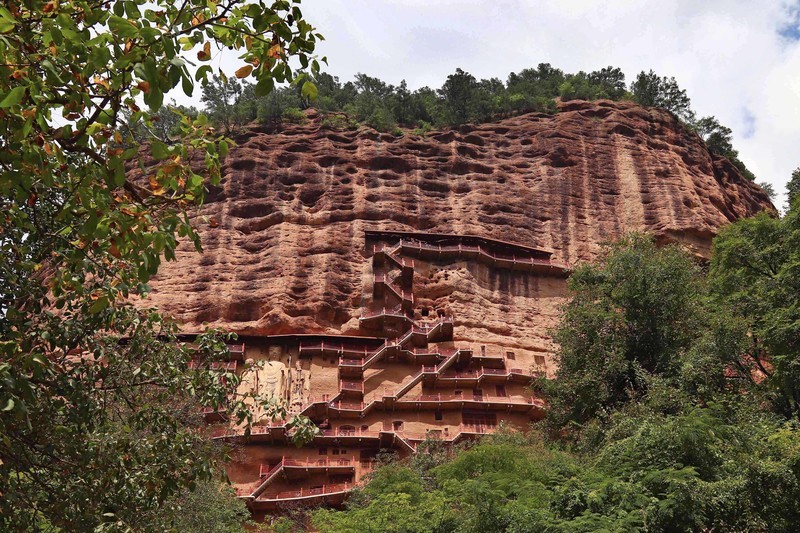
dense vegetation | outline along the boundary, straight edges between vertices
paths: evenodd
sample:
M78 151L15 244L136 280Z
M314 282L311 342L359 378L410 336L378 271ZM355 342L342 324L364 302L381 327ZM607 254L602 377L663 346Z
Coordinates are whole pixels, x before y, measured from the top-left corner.
M203 521L202 517L181 516L180 508L213 513L228 524L242 516L209 479L220 474L221 453L199 429L199 406L222 408L245 426L252 415L242 398L233 396L238 380L231 372L223 380L209 363L227 357L223 336L208 332L192 348L177 342L176 326L154 312L131 307L130 299L143 296L162 259L173 260L179 239L201 246L186 211L202 203L207 185L216 182L230 142L217 134L203 117L174 116L169 145L157 137L164 94L179 86L188 96L211 75L212 46L239 50L244 65L236 73L254 78L254 92L265 95L272 86L297 78L288 61L294 58L314 72L319 67L311 55L318 37L293 1L268 2L184 0L69 1L28 0L3 2L0 8L0 345L0 531L74 531L146 529L156 531ZM138 181L132 174L143 139L153 163ZM218 494L224 513L216 505L201 506L187 494L201 485L206 494ZM271 403L264 406L275 417L284 417L283 407ZM296 419L297 436L307 436L306 420ZM192 75L187 62L190 52L200 68ZM193 357L201 363L195 371L188 366ZM199 165L188 165L194 154Z
M730 225L715 239L711 266L705 271L686 252L675 246L659 248L647 236L633 235L609 247L600 263L578 267L568 284L574 295L557 330L559 377L535 385L549 400L548 418L527 435L503 431L468 449L445 452L434 440L423 453L407 461L382 467L344 511L319 510L311 514L314 525L322 531L448 532L629 531L794 531L800 518L800 311L800 199L783 219L764 215Z
M629 99L646 106L664 108L675 114L686 127L699 134L712 152L728 158L751 180L755 179L738 158L738 153L732 146L732 131L712 116L699 118L691 108L691 100L674 78L661 77L652 71L639 73L628 88L622 70L610 66L593 72L566 73L548 64L540 64L536 67L509 74L505 82L497 78L479 80L459 68L437 90L426 87L411 91L403 80L397 87L365 74L358 74L352 82L341 83L338 78L322 73L314 78L316 90L303 92L302 86L281 87L264 97L257 97L251 85L232 79L215 78L203 91L204 112L228 131L237 126L256 120L264 122L305 120L301 109L312 106L327 114L325 124L337 128L355 127L361 122L382 131L401 133L400 126L422 133L434 128L457 126L469 122L482 122L517 113L535 111L545 113L557 112L556 100Z

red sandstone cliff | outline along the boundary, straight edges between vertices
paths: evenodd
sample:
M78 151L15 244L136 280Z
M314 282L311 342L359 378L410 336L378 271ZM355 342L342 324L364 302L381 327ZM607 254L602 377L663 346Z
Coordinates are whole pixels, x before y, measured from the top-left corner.
M772 207L767 196L726 161L712 156L696 135L686 132L669 113L624 102L573 102L564 103L556 116L531 114L452 131L396 137L365 128L354 131L338 131L322 127L318 116L310 112L307 125L285 125L277 132L255 128L242 135L228 157L221 189L212 191L201 213L218 223L201 225L204 254L197 254L187 246L179 252L177 262L163 264L149 302L177 318L189 332L198 330L203 322L248 334L307 333L358 333L358 317L362 304L369 299L372 280L364 234L368 228L476 235L554 250L554 260L571 264L594 259L602 243L632 230L646 230L665 240L681 241L705 257L718 228L732 221ZM455 318L455 340L486 342L508 348L549 351L546 329L553 325L566 295L565 280L501 271L469 261L423 267L414 280L417 314L442 309Z

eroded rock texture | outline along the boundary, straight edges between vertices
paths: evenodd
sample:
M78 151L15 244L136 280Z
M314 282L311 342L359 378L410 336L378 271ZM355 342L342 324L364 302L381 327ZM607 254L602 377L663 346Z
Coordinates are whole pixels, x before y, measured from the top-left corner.
M697 136L685 131L669 113L628 103L575 101L563 104L557 116L528 114L491 123L421 136L407 134L400 138L370 130L337 131L321 127L319 117L311 111L305 125L286 125L277 131L253 129L241 136L228 158L221 188L211 192L202 213L214 223L199 222L205 251L199 255L186 245L175 262L162 265L150 302L178 319L187 331L199 331L203 323L253 335L300 333L359 334L358 315L371 296L372 272L363 234L366 229L419 231L476 235L554 250L554 260L571 264L594 259L603 243L633 230L646 230L665 240L681 242L707 257L712 236L726 223L772 207L765 193L742 177L727 161L712 156ZM455 318L455 340L549 352L546 330L553 325L566 295L565 279L497 270L479 263L446 262L418 265L414 284L418 314L444 309Z

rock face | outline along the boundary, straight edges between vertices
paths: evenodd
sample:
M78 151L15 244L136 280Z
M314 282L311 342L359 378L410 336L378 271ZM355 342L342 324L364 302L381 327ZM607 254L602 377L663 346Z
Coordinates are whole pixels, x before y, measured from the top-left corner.
M534 376L554 373L548 334L568 296L565 266L595 259L603 243L636 229L651 232L660 240L682 242L700 256L708 256L711 239L724 224L773 207L760 188L746 181L727 161L712 157L698 137L685 131L669 113L617 102L568 102L556 116L533 114L421 137L408 134L399 138L370 130L336 131L323 127L319 115L309 112L307 123L269 132L253 129L243 134L227 159L223 182L196 216L205 252L180 249L177 261L163 265L149 302L178 319L187 333L199 331L204 323L241 333L242 343L230 356L246 362L241 387L284 401L289 413L306 415L319 429L311 444L298 449L290 443L291 425L267 418L253 405L256 423L250 435L225 422L211 430L213 437L241 442L240 454L228 466L229 478L255 514L281 512L295 505L339 504L373 467L380 449L407 456L429 437L452 443L493 432L501 421L522 428L543 415L545 406L528 388Z
M274 131L254 128L241 135L228 158L221 187L211 192L201 214L212 222L199 222L204 249L202 255L187 247L179 251L177 262L163 264L149 302L179 320L187 331L199 331L203 323L255 336L296 333L363 334L357 317L372 295L372 270L365 238L366 229L472 235L553 250L553 261L569 264L595 259L603 243L636 229L651 232L660 240L682 242L700 256L708 256L712 237L727 223L772 207L768 197L725 160L712 156L697 136L686 131L669 113L624 102L571 102L563 103L557 115L530 114L452 131L397 137L366 128L342 132L324 127L317 113L309 112L307 124L283 126ZM549 352L548 333L566 296L565 279L498 270L477 262L454 260L420 265L414 279L415 317L442 310L455 319L454 340Z

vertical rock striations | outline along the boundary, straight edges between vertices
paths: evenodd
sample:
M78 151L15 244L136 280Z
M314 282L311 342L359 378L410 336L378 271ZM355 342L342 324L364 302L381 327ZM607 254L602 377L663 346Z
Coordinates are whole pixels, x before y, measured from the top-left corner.
M221 187L211 192L201 214L216 224L199 223L205 252L198 254L185 245L175 262L163 265L149 302L177 318L187 331L198 331L204 323L251 335L298 333L360 334L358 316L372 289L372 272L364 232L371 229L472 235L553 250L553 261L570 264L594 259L602 244L635 229L654 233L660 240L681 242L701 256L708 256L711 239L722 225L772 207L767 196L726 161L711 155L698 137L688 132L669 113L624 102L565 102L556 116L533 114L421 136L408 134L398 137L365 128L354 131L337 131L321 126L319 116L310 110L306 125L285 125L274 132L255 127L243 133L228 158ZM455 318L455 339L548 352L547 329L553 325L566 292L564 279L495 269L478 262L454 260L420 264L414 282L416 316L442 309Z

